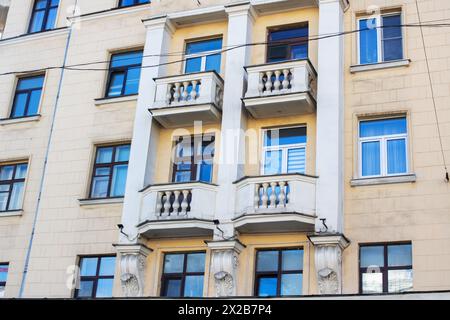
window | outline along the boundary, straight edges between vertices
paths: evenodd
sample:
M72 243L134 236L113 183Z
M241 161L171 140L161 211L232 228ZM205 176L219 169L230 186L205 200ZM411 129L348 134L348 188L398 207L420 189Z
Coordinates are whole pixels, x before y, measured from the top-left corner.
M220 74L221 64L221 60L222 38L213 39L200 41L191 42L187 43L186 47L185 58L186 59L185 66L185 73L190 73L206 71L215 71Z
M303 59L308 58L308 25L287 28L286 27L269 30L267 56L267 63L278 62L296 59Z
M10 264L1 263L0 266L0 298L3 298L5 293L5 289L7 280L9 265Z
M391 13L371 18L363 18L359 19L359 64L370 64L404 59L403 58L403 40L401 22L401 13Z
M188 253L166 254L164 258L164 265L161 288L161 296L166 297L202 297L203 295L204 276L205 268L205 252L198 252L196 253Z
M11 112L10 118L18 118L32 116L37 115L41 98L44 80L44 75L39 75L41 76L36 76L23 78L19 79L17 85L13 105Z
M112 297L115 267L115 256L102 256L100 257L81 257L80 262L80 280L79 287L75 292L75 298L105 298Z
M173 182L185 182L195 181L212 182L214 151L215 137L211 135L203 135L201 136L188 136L180 137L176 143L173 170Z
M130 154L130 144L124 145L97 147L90 195L91 199L102 198L124 197L127 176L129 156Z
M137 94L138 93L142 62L143 55L142 51L136 51L132 52L122 53L112 55L111 60L110 67L108 84L106 93L106 97L114 97Z
M408 136L407 131L407 122L405 117L398 117L400 118L383 119L360 122L360 171L361 177L368 177L391 176L406 174L408 171L407 140Z
M281 296L287 296L302 295L303 269L303 249L297 249L273 250L262 250L257 252L256 261L255 290L255 295L260 297Z
M28 164L26 163L17 163L19 164L0 165L0 212L16 211L22 209L22 205L25 183L25 179L27 174Z
M39 32L54 29L55 25L58 8L59 4L59 0L35 0L29 28L28 32L31 33Z
M120 0L119 3L119 7L124 7L136 5L140 4L149 3L150 3L150 0Z
M413 290L412 250L411 242L402 244L382 244L360 245L360 291L365 294L384 293L397 293Z
M291 127L293 128L273 129L265 131L264 136L263 161L263 170L262 174L266 175L270 175L292 173L299 173L304 174L306 167L306 153L307 131L306 127Z

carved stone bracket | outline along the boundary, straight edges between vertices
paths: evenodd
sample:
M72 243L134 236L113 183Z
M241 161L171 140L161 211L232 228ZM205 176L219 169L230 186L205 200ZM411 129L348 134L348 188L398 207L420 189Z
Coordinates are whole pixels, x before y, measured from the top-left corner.
M318 289L320 294L342 294L342 253L345 248L348 247L349 243L348 239L344 236L339 234L322 234L313 236L308 237L314 246L315 256L315 267L317 278Z
M122 290L125 297L142 297L144 293L145 282L145 278L144 276L147 256L151 253L152 250L141 244L133 244L121 245L119 244L115 246L120 256L120 275Z
M210 271L214 278L215 294L216 297L225 297L236 296L236 281L237 269L239 261L238 257L240 253L245 247L243 244L236 240L230 241L214 241L206 242L211 250L212 257Z

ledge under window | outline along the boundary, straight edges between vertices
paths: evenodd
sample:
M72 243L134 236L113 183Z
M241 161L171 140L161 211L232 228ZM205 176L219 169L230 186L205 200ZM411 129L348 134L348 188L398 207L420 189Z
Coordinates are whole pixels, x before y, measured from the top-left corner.
M402 60L390 61L371 64L360 65L356 65L350 66L350 72L353 73L376 70L392 68L401 67L406 67L410 65L411 61L410 59L404 59Z
M114 198L108 198L88 199L78 199L80 206L92 206L96 205L115 204L119 204L123 203L124 199L123 197L118 197Z
M407 174L409 175L389 176L385 177L367 178L355 179L351 180L351 187L365 186L380 185L389 184L408 183L412 183L416 182L416 175L414 174Z
M109 97L97 99L95 99L95 105L98 106L109 104L125 102L132 101L137 101L138 97L137 93L132 95L129 95L113 97Z
M5 217L9 217L22 216L23 212L23 210L14 210L10 211L0 211L0 218Z
M30 116L15 118L10 118L0 119L0 126L15 124L22 123L30 122L39 121L41 115L33 115L35 116Z

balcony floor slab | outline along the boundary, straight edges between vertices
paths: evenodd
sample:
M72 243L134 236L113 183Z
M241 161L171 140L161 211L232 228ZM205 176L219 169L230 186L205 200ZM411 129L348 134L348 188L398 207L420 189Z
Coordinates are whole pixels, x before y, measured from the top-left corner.
M273 214L262 213L260 214L246 214L236 218L233 220L236 229L242 233L265 233L272 232L270 233L303 232L313 232L316 218L317 217L298 213L283 213Z

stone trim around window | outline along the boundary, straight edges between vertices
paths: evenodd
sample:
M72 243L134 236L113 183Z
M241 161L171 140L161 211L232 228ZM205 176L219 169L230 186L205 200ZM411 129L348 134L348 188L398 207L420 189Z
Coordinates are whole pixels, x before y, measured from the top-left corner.
M383 177L369 178L353 179L350 183L352 187L368 186L379 185L391 184L406 183L415 183L417 179L416 175L414 174L406 174L408 175L389 176Z
M32 116L28 116L16 118L10 118L0 119L0 126L4 126L9 125L24 123L40 121L41 115L34 115Z
M367 71L379 70L391 68L406 67L410 66L411 60L409 59L404 59L402 60L390 61L371 64L359 65L354 65L350 66L350 73L357 73Z
M109 198L89 199L79 199L78 201L80 206L91 206L100 205L117 204L121 204L124 202L124 198L122 197L118 197L116 198Z

